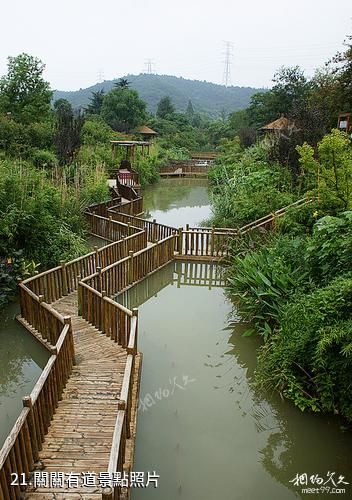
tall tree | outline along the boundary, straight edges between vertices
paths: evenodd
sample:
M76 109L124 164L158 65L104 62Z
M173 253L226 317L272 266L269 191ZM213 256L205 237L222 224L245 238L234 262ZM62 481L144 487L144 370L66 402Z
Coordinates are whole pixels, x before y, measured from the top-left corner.
M94 114L99 115L101 112L104 96L104 89L102 89L95 92L92 92L92 96L90 98L90 102L87 108L87 113L90 114Z
M169 115L172 115L175 111L175 109L171 99L169 96L164 96L166 97L161 98L159 102L157 107L156 116L159 118L165 118Z
M342 52L337 53L332 62L335 64L334 73L337 75L339 83L339 101L340 111L344 112L347 111L351 111L352 107L352 35L350 35L345 42L346 50Z
M108 124L115 130L127 132L143 122L146 118L146 103L139 98L137 91L123 88L115 87L104 98L101 113L101 115Z
M120 78L115 84L114 82L115 87L122 89L129 89L131 82L124 78Z
M52 93L50 89L49 83L44 80L43 73L45 66L39 59L24 53L14 57L8 57L8 73L0 79L0 110L6 113L10 113L14 120L24 123L28 123L39 122L49 114Z
M310 91L311 86L300 67L296 66L294 67L283 67L275 73L273 80L274 84L273 88L267 92L260 92L253 95L251 99L251 103L249 107L249 114L253 125L259 127L278 118L282 113L289 116L294 108L296 111L298 107L304 107Z
M188 104L186 109L186 113L187 117L191 120L195 114L192 102L189 98Z
M55 115L56 115L55 134L54 142L55 141L57 155L60 163L62 165L73 162L75 152L78 150L81 144L81 130L84 123L84 116L80 113L74 114L71 104L66 99L60 99L54 103Z

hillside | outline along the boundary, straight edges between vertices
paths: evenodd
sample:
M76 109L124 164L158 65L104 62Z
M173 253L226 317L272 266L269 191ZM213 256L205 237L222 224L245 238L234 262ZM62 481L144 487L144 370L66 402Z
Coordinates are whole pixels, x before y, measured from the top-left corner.
M139 75L127 75L126 77L131 83L131 88L137 90L141 98L147 102L149 111L153 113L156 111L157 104L162 97L169 95L172 99L175 106L178 111L185 111L189 99L191 99L194 109L199 112L204 112L212 116L218 116L224 109L227 113L244 108L249 104L250 97L255 93L264 89L256 89L248 87L228 87L204 81L190 80L179 77L165 75L141 74ZM64 98L71 102L75 108L87 106L92 92L97 91L103 88L107 92L111 89L117 80L112 80L99 83L85 89L81 89L76 91L54 91L54 99Z

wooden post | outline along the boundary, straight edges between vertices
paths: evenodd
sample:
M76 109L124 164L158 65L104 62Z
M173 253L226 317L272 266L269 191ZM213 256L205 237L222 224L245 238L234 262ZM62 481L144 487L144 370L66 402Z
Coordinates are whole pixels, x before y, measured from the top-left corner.
M132 284L134 280L134 264L133 260L134 252L130 250L129 253L130 260L129 261L129 284Z
M97 268L98 277L97 284L97 289L100 293L102 289L102 269L99 265Z
M135 317L136 317L136 327L135 334L134 351L134 356L137 352L138 338L138 308L133 308L132 311L132 316Z
M156 219L153 219L153 230L152 241L154 244L157 240L157 234Z
M70 326L68 336L69 334L69 338L70 352L72 365L75 364L75 350L73 336L72 324L72 320L71 316L64 316L64 324Z
M78 306L78 316L82 316L82 287L78 285L81 280L81 275L77 275L77 288Z
M37 436L36 427L34 420L33 413L33 407L32 400L30 396L24 396L22 399L23 407L27 407L30 410L27 417L29 429L31 440L31 445L33 457L33 461L36 462L39 457L39 449L40 445L39 440L39 436Z
M113 489L111 487L107 487L102 490L102 500L113 500Z
M109 215L108 218L109 219L108 226L108 238L112 241L114 241L113 234L113 226L112 215ZM110 235L110 239L109 237Z
M276 214L274 211L272 214L272 226L275 230L276 224Z
M101 266L99 250L97 246L94 246L95 256L95 268L98 268L96 267Z
M101 322L100 329L104 335L104 333L106 334L108 330L109 329L105 327L105 305L104 296L105 298L107 294L106 290L102 290L101 293L102 297L101 304Z
M62 293L65 297L68 294L67 279L66 262L63 260L61 260L60 263L61 267L62 279Z
M131 231L130 226L131 225L130 220L127 224L127 236L130 236L131 232L129 231Z
M210 254L212 257L214 252L215 236L215 229L216 228L212 227L211 232L210 250Z
M182 250L183 242L183 227L180 227L178 231L178 248L177 248L179 255L182 255L183 248Z

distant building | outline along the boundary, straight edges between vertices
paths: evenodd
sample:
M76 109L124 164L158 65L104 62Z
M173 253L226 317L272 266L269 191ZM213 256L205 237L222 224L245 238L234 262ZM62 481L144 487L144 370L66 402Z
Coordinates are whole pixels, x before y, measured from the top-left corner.
M337 127L338 129L347 133L352 133L352 122L351 113L340 113L338 117L338 122Z
M297 131L298 131L298 129L293 121L290 120L282 114L279 118L272 122L262 127L261 128L262 131L272 134L280 135L286 133L291 133Z
M144 141L146 141L150 142L158 135L157 132L156 132L147 126L145 125L143 125L134 130L133 133L137 135L140 135Z

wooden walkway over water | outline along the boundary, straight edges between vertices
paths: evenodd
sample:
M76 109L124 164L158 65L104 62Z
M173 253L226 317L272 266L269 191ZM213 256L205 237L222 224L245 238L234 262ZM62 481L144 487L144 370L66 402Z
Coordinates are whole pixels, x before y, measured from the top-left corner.
M127 358L127 351L111 340L77 314L77 291L52 304L55 309L62 314L71 316L76 359L76 363L62 395L38 458L40 468L47 472L82 473L93 471L97 474L108 470L111 446L116 422L121 404L122 385ZM98 485L93 487L81 486L73 491L67 488L48 489L43 487L27 492L24 498L33 499L102 499L102 489ZM136 427L136 408L140 363L140 355L137 355L133 377L134 404L132 408L131 437L126 441L127 457L125 464L126 471L131 469L133 460L133 449Z
M111 243L86 255L30 278L19 284L21 311L20 322L47 348L50 358L31 394L23 399L23 409L0 452L0 500L40 499L45 500L53 499L116 500L129 498L130 488L112 481L104 486L97 481L99 473L111 478L128 473L133 469L133 461L141 364L141 355L137 350L138 328L138 310L126 308L112 299L175 259L215 262L227 256L232 240L249 231L275 224L275 219L285 214L285 208L244 227L240 230L207 228L175 228L147 221L135 215L142 213L142 199L131 186L124 186L120 195L107 202L89 207L86 214L91 233ZM35 484L37 475L51 474L70 474L92 473L96 481L87 486L80 483L76 487ZM29 486L11 485L14 473L25 479ZM193 278L207 285L210 277L202 275ZM308 200L300 200L293 205L304 205ZM178 284L183 284L183 277L179 276ZM131 201L121 203L122 197Z

